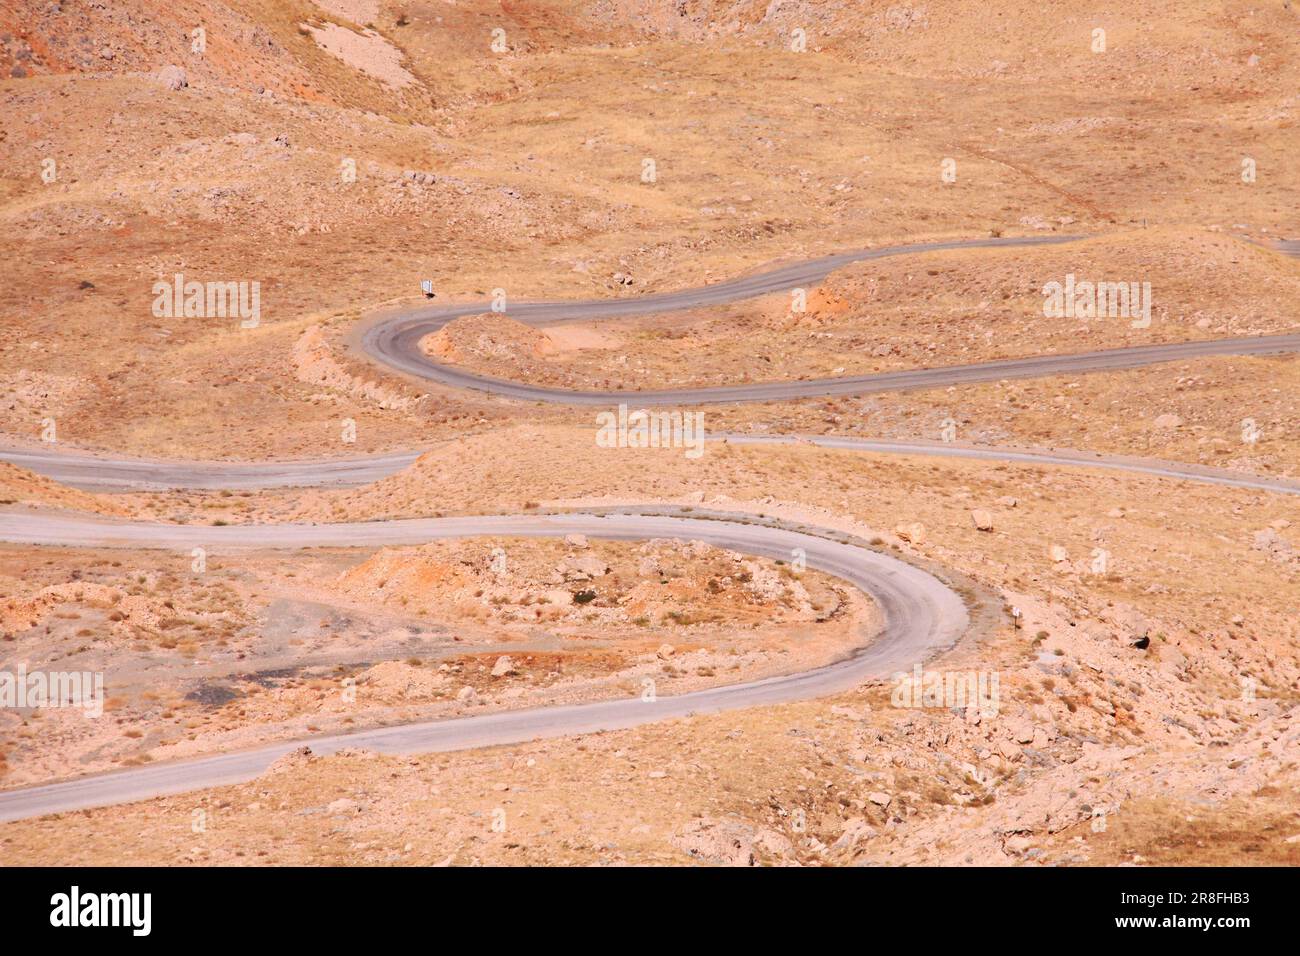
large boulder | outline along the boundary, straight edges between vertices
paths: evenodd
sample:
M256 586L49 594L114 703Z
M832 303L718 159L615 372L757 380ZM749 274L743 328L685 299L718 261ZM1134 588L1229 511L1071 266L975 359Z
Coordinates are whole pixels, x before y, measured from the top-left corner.
M174 64L169 64L161 69L157 75L157 80L170 90L179 90L188 86L187 76L182 68Z

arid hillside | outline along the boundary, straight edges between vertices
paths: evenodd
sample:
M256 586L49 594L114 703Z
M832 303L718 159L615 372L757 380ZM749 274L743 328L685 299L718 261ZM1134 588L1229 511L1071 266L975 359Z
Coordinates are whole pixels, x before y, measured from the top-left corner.
M713 281L770 263L850 248L925 239L1165 228L1133 262L1187 272L1188 247L1219 241L1205 230L1262 240L1295 234L1300 182L1289 154L1296 109L1296 10L1232 2L1210 12L1171 2L1139 11L1110 4L995 5L986 13L952 5L548 3L161 3L133 0L119 4L13 4L0 13L0 98L8 118L0 140L0 208L12 281L0 293L0 379L15 397L0 408L0 427L16 440L34 441L47 417L69 444L171 456L260 457L337 451L341 420L358 422L355 451L421 443L496 412L473 396L415 387L397 401L363 369L343 375L294 375L294 345L314 323L345 332L366 309L415 299L420 279L433 278L441 300L629 296ZM257 328L241 315L192 317L156 309L156 282L258 283ZM1231 330L1234 301L1213 288L1194 307ZM980 312L988 289L955 289L945 308ZM796 378L810 367L795 352L789 366L736 370ZM1104 53L1091 50L1094 24L1108 30ZM797 53L787 41L800 22L809 42ZM1031 277L1017 274L1011 291L1019 296ZM967 257L976 271L997 255ZM848 368L846 357L815 364Z

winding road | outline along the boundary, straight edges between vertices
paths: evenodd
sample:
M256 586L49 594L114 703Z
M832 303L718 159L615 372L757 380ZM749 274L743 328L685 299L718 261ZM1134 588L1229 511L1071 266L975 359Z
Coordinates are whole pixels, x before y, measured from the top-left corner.
M440 363L422 351L419 342L457 317L485 312L489 306L479 303L407 310L360 327L353 342L361 353L382 367L453 388L478 390L511 399L583 406L607 406L621 402L643 406L751 402L880 393L983 383L999 380L1137 368L1153 364L1222 355L1273 355L1300 351L1300 333L1202 340L990 361L982 363L840 377L645 391L593 391L565 389L494 378ZM1082 235L996 238L919 243L860 250L818 258L694 289L624 299L559 302L527 302L509 305L508 316L530 326L651 314L727 303L813 284L843 265L872 259L969 248L1042 246L1082 241ZM1284 254L1297 254L1284 243L1276 248Z
M246 489L366 484L399 472L432 448L415 451L385 453L369 457L272 462L229 463L102 457L82 452L58 450L0 450L0 458L74 487L96 492L119 492L168 489L185 490ZM1210 467L1145 458L1057 449L1047 450L910 440L873 439L831 435L772 434L715 434L707 439L742 445L780 445L803 444L862 453L913 455L1017 463L1044 466L1093 468L1285 494L1300 494L1300 479L1275 478Z
M437 363L419 351L419 341L457 316L483 312L483 303L409 310L357 328L355 345L381 366L452 386L487 391L507 398L585 405L740 402L943 387L1013 378L1131 368L1155 363L1215 355L1266 355L1300 351L1300 333L1164 344L836 378L655 391L571 391L490 378ZM0 448L0 458L73 486L94 491L131 491L176 489L221 490L367 484L410 466L423 451L400 451L365 457L246 463L167 461L102 455L53 447ZM810 260L698 288L626 299L518 304L510 308L511 317L538 326L564 321L638 315L725 303L814 283L845 264L877 258L958 249L1044 246L1082 241L1082 236L1036 236L927 242L852 251ZM1292 480L1247 476L1221 469L1062 450L1011 449L969 445L842 437L715 435L737 443L806 442L851 450L1106 468L1293 494L1300 485ZM1283 240L1273 246L1282 254L1300 257L1300 240Z
M846 690L869 678L904 671L956 642L969 625L963 599L933 575L888 555L811 533L745 522L745 515L707 519L638 514L468 517L340 524L203 527L108 521L67 515L0 514L0 540L30 544L181 549L295 548L325 546L381 546L478 535L559 536L575 532L608 539L690 538L754 555L788 560L796 547L804 549L808 566L832 574L861 589L877 603L884 624L848 657L813 670L650 700L641 697L423 722L346 734L279 742L254 749L80 778L53 784L0 792L0 822L253 780L277 758L305 744L321 755L346 747L360 747L385 753L435 752L514 743L542 738L624 728L680 716L813 698Z
M0 513L0 541L33 545L222 550L338 546L373 547L479 535L557 536L577 532L600 538L686 537L764 557L787 558L795 547L805 550L809 566L840 577L873 597L882 612L883 627L844 659L810 671L646 701L639 698L497 713L277 743L245 751L156 765L0 793L0 822L252 780L280 756L307 742L317 754L357 746L388 753L454 750L633 726L673 717L824 696L909 667L952 645L968 627L967 609L956 593L929 572L826 533L755 523L744 515L692 517L628 513L468 517L311 525L186 526L120 521L69 514L16 513ZM940 387L1010 378L1117 369L1210 355L1300 352L1300 334L1177 343L840 378L644 392L589 392L554 389L479 376L433 362L419 350L418 341L457 316L484 311L477 304L412 310L360 329L358 344L370 357L390 368L450 386L487 391L508 398L582 405L738 402ZM367 483L402 470L422 452L411 451L344 459L246 463L178 462L103 456L39 448L0 450L2 459L81 488L116 491L164 488L235 489ZM842 253L692 290L632 299L515 305L510 316L533 325L641 314L730 302L818 281L835 268L864 259L958 248L1043 245L1074 241L1078 238L1053 236L918 244ZM826 436L714 435L711 439L758 445L800 442L859 452L938 456L1056 466L1093 467L1270 492L1300 494L1300 482L1177 463L1076 452Z

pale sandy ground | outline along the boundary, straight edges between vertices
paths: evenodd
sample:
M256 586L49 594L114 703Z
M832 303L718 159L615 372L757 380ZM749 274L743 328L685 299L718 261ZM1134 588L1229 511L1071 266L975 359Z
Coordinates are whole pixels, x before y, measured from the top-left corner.
M378 80L387 86L397 89L413 84L417 79L402 66L403 53L374 31L364 30L359 33L335 23L329 23L322 27L303 25L320 47L338 58L350 67Z
M354 24L363 25L374 21L380 16L381 4L378 0L312 0L315 6L329 14L349 21Z

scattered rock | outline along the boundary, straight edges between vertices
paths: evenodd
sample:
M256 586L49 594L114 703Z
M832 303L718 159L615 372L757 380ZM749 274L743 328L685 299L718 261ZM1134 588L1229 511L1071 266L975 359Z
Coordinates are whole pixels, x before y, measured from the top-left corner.
M1027 836L1017 835L1009 838L1005 841L1004 846L1007 852L1019 855L1023 854L1031 848L1032 842Z
M1252 546L1254 550L1263 552L1273 561L1285 562L1290 560L1295 556L1294 547L1271 527L1256 532L1253 537Z
M980 531L990 532L994 529L993 517L989 511L982 509L975 509L970 514L975 528Z
M491 671L491 677L498 678L516 673L512 659L509 655L503 655L498 657Z
M784 835L771 828L760 830L756 835L754 841L755 847L773 856L782 857L790 857L794 851L793 843Z
M877 831L863 818L854 818L847 822L843 831L838 839L832 844L831 849L835 851L851 850L856 847L858 843L866 839L871 839L877 835Z
M608 567L603 560L594 555L574 555L566 557L557 569L569 581L584 581L604 575L608 571Z
M1009 722L1007 728L1013 740L1020 744L1028 744L1033 742L1035 733L1033 725L1029 720L1022 719Z
M920 544L925 541L926 533L926 529L922 523L900 523L894 530L894 534L902 540L914 544Z

